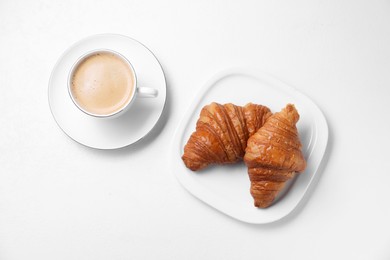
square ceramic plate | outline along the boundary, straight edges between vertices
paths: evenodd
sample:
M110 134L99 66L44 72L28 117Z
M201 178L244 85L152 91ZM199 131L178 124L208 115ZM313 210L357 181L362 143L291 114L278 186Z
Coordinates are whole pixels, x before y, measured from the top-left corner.
M313 101L295 89L268 75L255 71L235 69L222 72L218 74L205 84L188 109L177 130L172 145L171 169L178 180L191 194L216 209L234 218L248 223L263 224L279 220L291 213L302 200L316 175L325 152L328 139L328 128L325 117ZM266 105L274 112L280 111L287 103L293 103L301 116L297 126L303 147L303 152L307 162L307 169L288 182L285 188L270 207L265 209L259 209L253 206L253 199L250 193L250 183L246 167L243 162L233 165L213 166L198 172L193 172L186 168L181 158L185 144L193 132L202 107L212 102L225 103L231 103L242 106L249 102Z

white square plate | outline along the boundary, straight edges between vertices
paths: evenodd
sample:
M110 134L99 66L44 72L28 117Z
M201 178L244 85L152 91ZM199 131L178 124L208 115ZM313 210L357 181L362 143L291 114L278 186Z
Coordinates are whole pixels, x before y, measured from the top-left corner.
M326 149L328 138L328 128L325 117L313 101L295 89L268 75L256 71L233 69L218 74L206 83L190 106L176 131L172 146L171 170L180 182L191 194L218 210L234 218L248 223L263 224L279 220L291 213L303 198L317 173ZM181 158L185 144L193 132L202 107L212 102L225 103L231 103L242 106L250 102L268 106L272 112L280 111L288 102L295 105L300 115L300 119L297 126L303 147L303 151L307 164L306 170L288 182L285 188L269 208L261 209L254 207L252 197L250 193L250 183L246 167L243 162L233 165L216 165L200 171L194 172L186 168Z

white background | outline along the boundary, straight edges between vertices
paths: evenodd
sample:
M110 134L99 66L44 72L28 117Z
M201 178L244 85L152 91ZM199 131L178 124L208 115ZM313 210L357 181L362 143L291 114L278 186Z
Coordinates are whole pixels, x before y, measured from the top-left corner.
M91 1L40 1L0 0L0 259L229 259L390 259L390 174L389 170L390 124L390 1L225 1L156 1ZM269 225L252 225L239 222L216 211L195 198L182 188L168 168L170 145L175 130L188 105L203 83L218 71L235 66L258 67L295 87L313 99L325 113L330 129L330 136L327 163L316 185L303 205L285 220ZM133 146L115 151L92 150L75 143L60 130L51 116L47 99L47 87L51 70L62 52L73 43L89 35L106 32L124 34L139 40L151 49L159 59L165 71L168 85L168 103L164 116L150 136Z

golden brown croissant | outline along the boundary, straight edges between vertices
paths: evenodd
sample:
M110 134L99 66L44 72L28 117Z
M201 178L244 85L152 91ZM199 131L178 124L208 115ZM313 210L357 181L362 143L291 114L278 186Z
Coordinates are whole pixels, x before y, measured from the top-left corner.
M293 104L289 104L280 112L273 114L257 132L249 138L244 159L245 162L248 167L248 171L251 183L251 193L254 199L254 203L256 207L264 208L270 206L279 192L281 191L284 186L286 181L292 178L296 172L302 172L306 166L306 162L301 151L301 144L296 126L296 124L299 119L299 115Z
M194 171L204 168L211 164L222 164L233 163L243 158L247 144L247 140L251 136L263 125L265 121L271 114L270 110L265 106L249 103L243 107L234 105L230 103L222 105L214 102L203 107L196 125L196 131L193 132L184 148L184 153L182 157L186 167Z

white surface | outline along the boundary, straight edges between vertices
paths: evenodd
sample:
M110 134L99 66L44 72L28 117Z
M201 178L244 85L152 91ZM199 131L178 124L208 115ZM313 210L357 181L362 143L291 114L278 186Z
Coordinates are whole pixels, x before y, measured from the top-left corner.
M388 152L390 125L388 100L390 96L390 5L388 1L314 1L177 1L135 1L113 0L109 1L1 0L0 5L0 112L0 260L37 259L325 259L390 259L390 225ZM301 91L317 103L326 116L330 131L327 164L310 196L298 210L283 221L263 226L245 224L223 215L196 199L182 188L169 170L169 149L174 132L188 105L205 81L217 72L233 66L258 67ZM166 114L150 136L131 147L115 151L99 151L81 146L64 135L52 118L47 101L47 87L50 73L58 57L73 43L89 35L106 32L124 34L139 40L151 49L161 63L167 79L168 97Z
M55 65L50 77L48 89L49 103L52 114L61 129L70 137L81 144L94 148L103 149L112 149L121 148L134 143L138 141L149 133L157 123L161 116L166 102L166 84L163 71L157 59L145 46L133 39L121 35L111 34L99 34L88 37L77 42L64 52ZM137 88L147 87L157 90L159 94L156 98L141 98L136 96L128 110L112 118L99 118L87 115L78 108L74 103L69 94L68 84L71 70L78 60L87 53L101 49L106 49L118 52L131 62L137 76Z
M318 171L326 149L328 138L328 127L324 116L315 103L297 90L273 77L254 69L235 68L218 73L204 85L192 102L175 133L171 155L171 170L183 186L196 197L218 210L232 217L245 222L256 224L265 224L280 220L290 214L301 202L314 180L318 178L322 171ZM272 206L266 209L259 209L253 206L253 199L249 192L250 183L246 167L243 162L233 165L209 167L201 171L194 172L186 168L181 158L183 154L184 147L195 128L200 112L204 106L212 102L217 102L221 104L231 103L243 106L250 102L266 105L274 112L278 112L289 103L294 104L301 116L297 126L302 144L302 148L307 164L306 170L286 183L285 187L275 200ZM241 91L236 91L239 85Z

